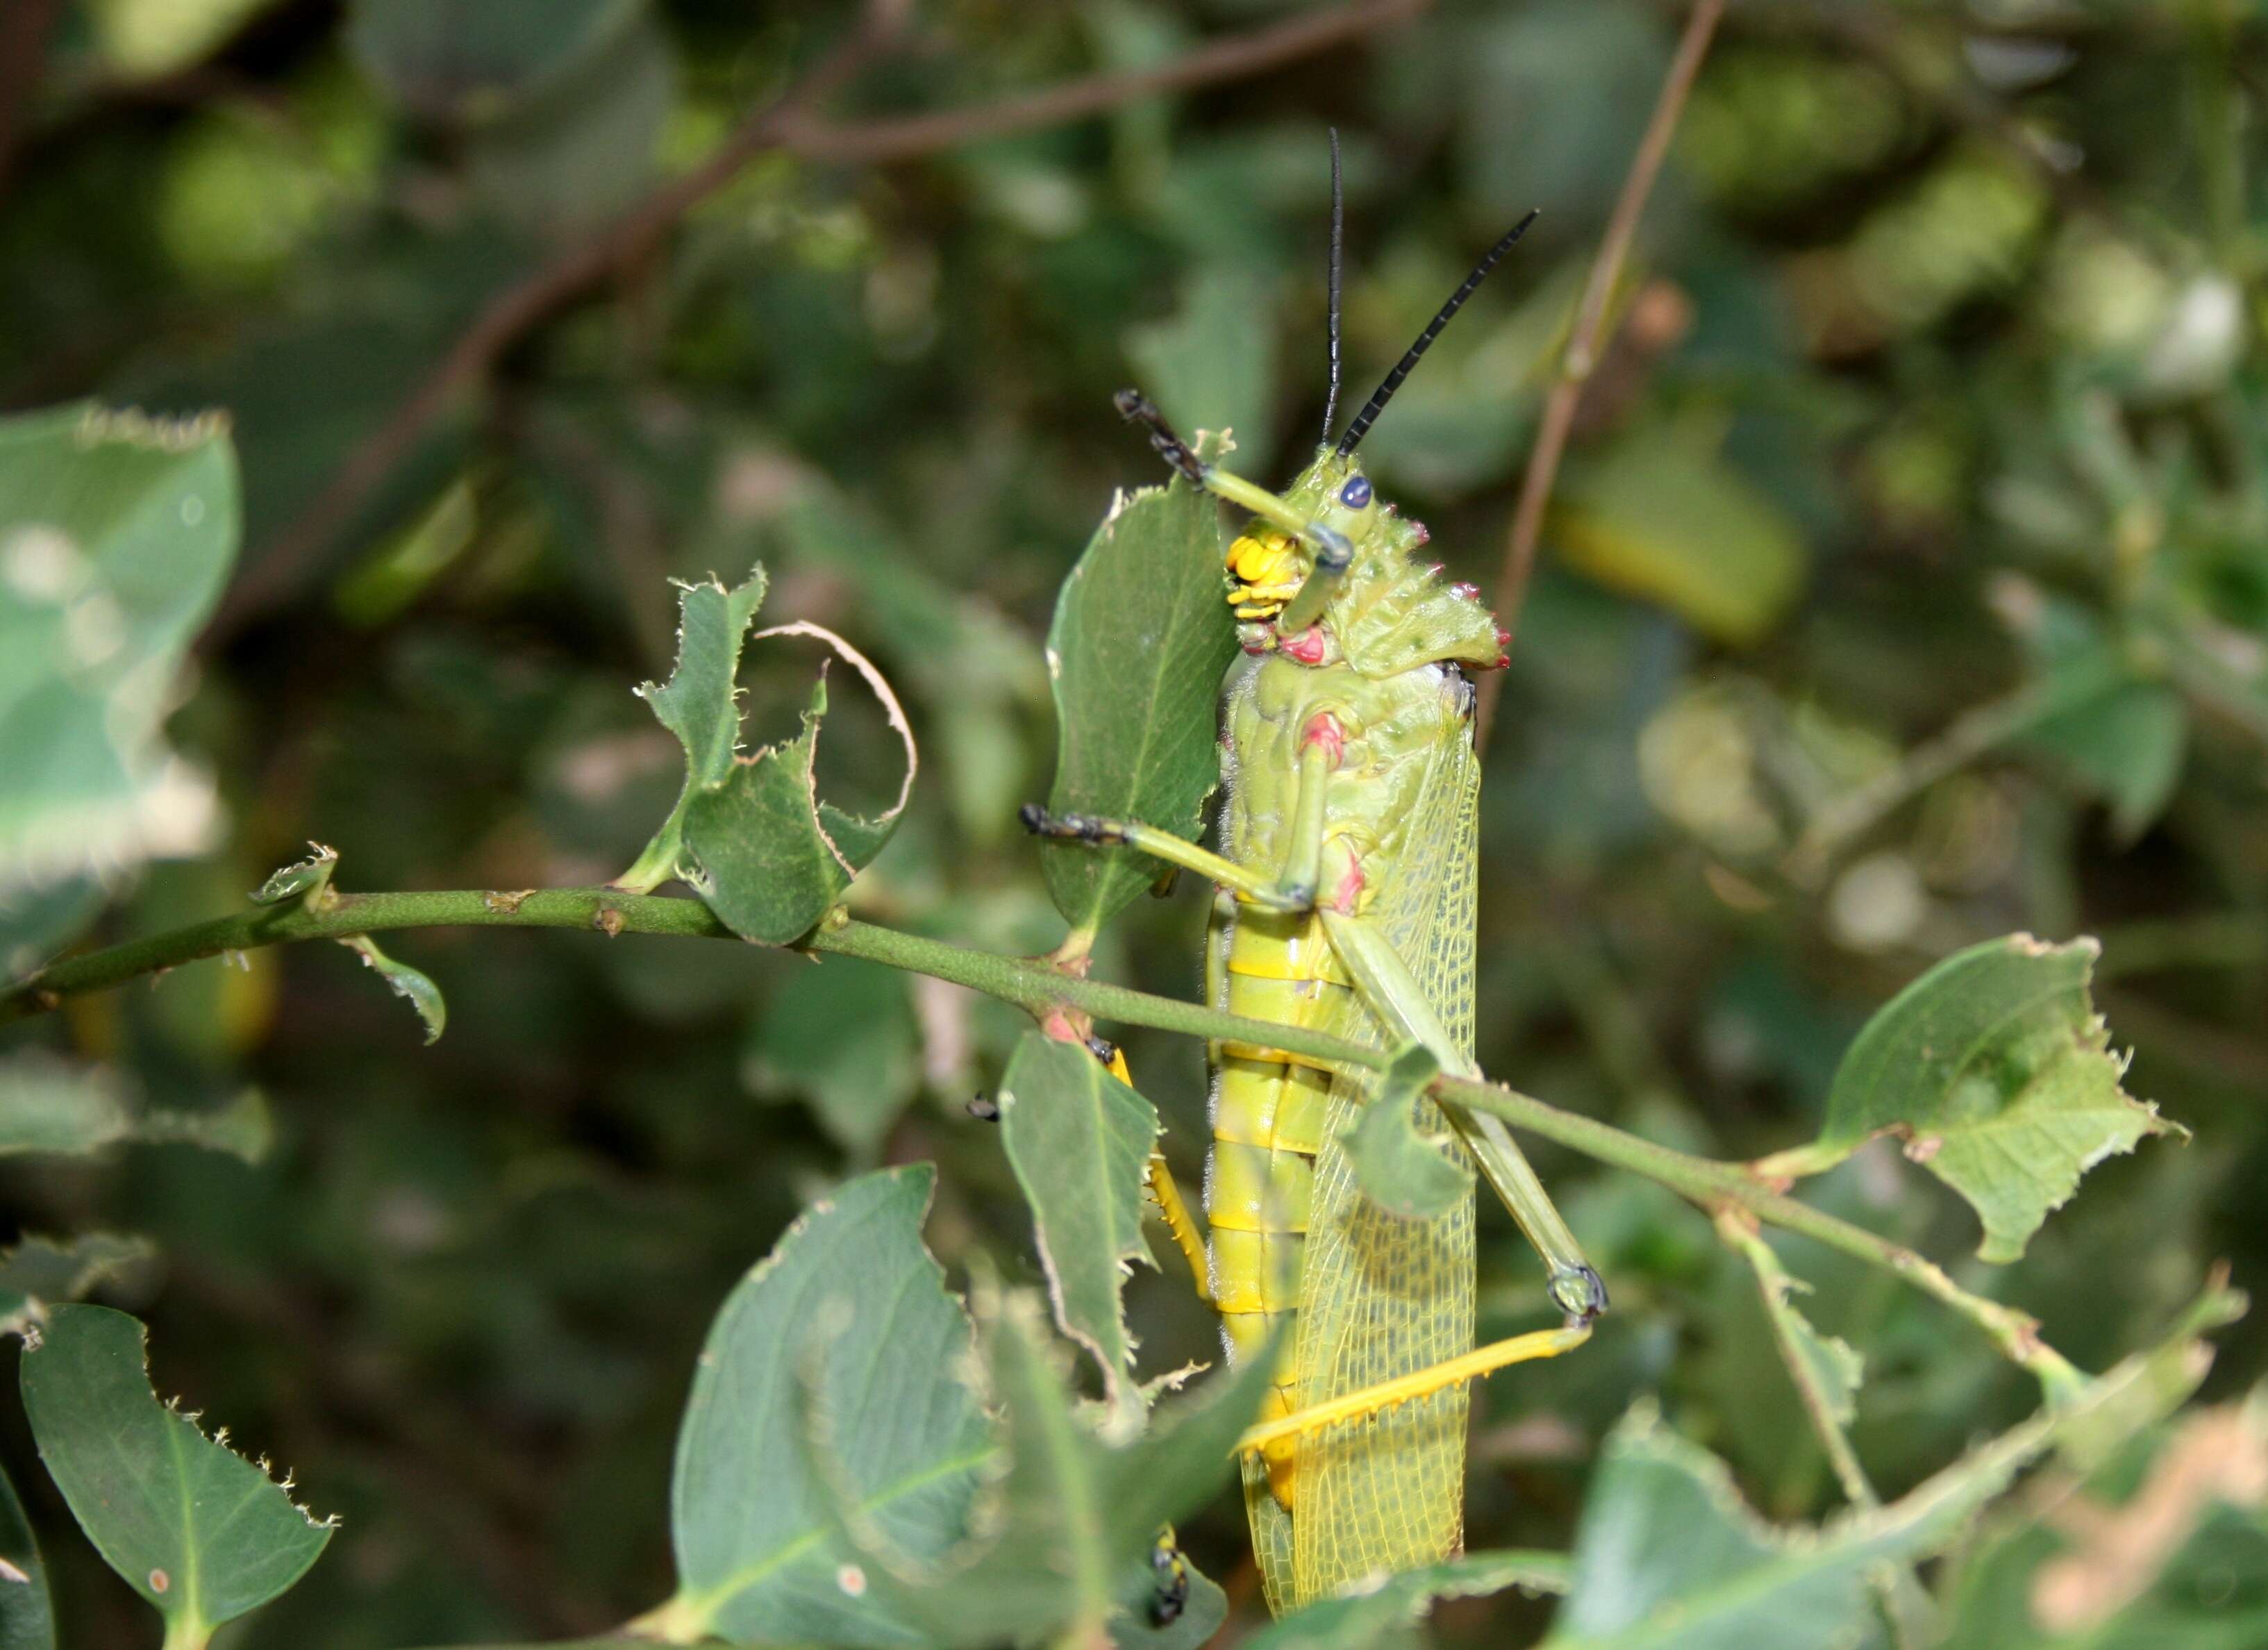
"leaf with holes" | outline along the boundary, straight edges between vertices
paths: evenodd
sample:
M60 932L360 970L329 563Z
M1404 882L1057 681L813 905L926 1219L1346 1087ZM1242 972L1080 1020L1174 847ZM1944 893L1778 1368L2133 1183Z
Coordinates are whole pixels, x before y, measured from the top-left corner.
M1005 1151L1034 1215L1035 1233L1057 1327L1095 1355L1112 1405L1138 1416L1142 1402L1130 1376L1135 1344L1125 1322L1120 1293L1134 1259L1154 1264L1142 1230L1144 1173L1160 1127L1155 1109L1081 1047L1027 1030L1018 1043L998 1094Z
M2107 1027L2094 1010L2087 987L2100 947L2090 938L2055 946L2020 934L1977 945L1948 958L1908 986L1863 1027L1836 1072L1824 1128L1815 1144L1764 1160L1756 1167L1765 1174L1810 1174L1834 1166L1876 1134L1903 1136L1907 1155L1951 1186L1975 1207L1984 1226L1979 1256L1996 1263L2015 1260L2048 1213L2069 1199L2083 1173L2104 1157L2131 1150L2144 1136L2179 1129L2121 1088L2124 1062L2110 1051Z
M287 1487L226 1447L225 1428L209 1438L191 1418L158 1399L150 1387L144 1326L125 1314L92 1305L57 1305L21 1359L21 1395L41 1459L77 1521L105 1560L166 1617L168 1646L202 1646L214 1628L262 1605L293 1585L322 1552L333 1530L291 1501Z

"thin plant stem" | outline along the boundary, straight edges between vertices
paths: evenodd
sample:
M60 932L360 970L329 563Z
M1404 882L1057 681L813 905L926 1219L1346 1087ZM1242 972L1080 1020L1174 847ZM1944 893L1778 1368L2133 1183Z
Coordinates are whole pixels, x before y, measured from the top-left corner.
M1714 1222L1719 1238L1745 1259L1754 1273L1775 1345L1836 1480L1852 1506L1864 1510L1880 1507L1881 1501L1848 1438L1845 1420L1815 1363L1806 1355L1798 1337L1805 1330L1789 1297L1800 1284L1782 1265L1754 1221L1732 1210L1719 1212ZM1887 1566L1870 1580L1900 1650L1933 1642L1932 1602L1911 1565Z
M1516 635L1550 497L1582 393L1600 357L1608 309L1638 226L1669 147L1690 89L1724 11L1723 0L1697 0L1689 17L1591 268L1555 380L1549 391L1521 484L1494 600L1498 625L1510 636ZM1502 689L1502 672L1490 672L1479 681L1475 730L1476 748L1484 751Z
M737 938L700 902L602 887L530 891L464 890L360 895L327 891L315 910L298 902L262 907L56 961L0 992L0 1025L52 1011L65 999L202 959L303 939L332 939L408 929L465 926L566 929L616 937L633 933L729 940ZM2007 1358L2036 1376L2054 1403L2077 1396L2085 1378L2039 1337L2036 1319L1968 1291L1919 1253L1782 1194L1742 1166L1681 1153L1493 1083L1443 1074L1431 1092L1589 1157L1665 1184L1712 1215L1730 1207L1885 1270L1968 1319ZM1383 1069L1390 1052L1290 1025L1264 1022L1064 973L1039 960L1005 956L855 920L838 907L798 947L806 952L857 957L945 980L1015 1005L1043 1021L1063 1011L1210 1040L1256 1042L1367 1070Z

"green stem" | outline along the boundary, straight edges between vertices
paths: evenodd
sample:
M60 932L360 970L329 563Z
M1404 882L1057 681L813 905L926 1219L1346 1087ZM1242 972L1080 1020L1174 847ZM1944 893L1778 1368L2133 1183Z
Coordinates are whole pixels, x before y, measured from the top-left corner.
M327 893L320 911L296 902L264 907L60 961L0 992L0 1024L52 1010L65 999L201 959L301 939L335 939L394 930L451 926L538 927L725 939L737 939L704 905L690 899L630 894L609 887L517 892L474 890L357 895ZM2038 1377L2053 1401L2076 1394L2084 1378L2039 1337L2035 1318L1966 1291L1918 1253L1781 1194L1742 1165L1691 1156L1484 1080L1442 1075L1431 1091L1598 1160L1661 1182L1712 1214L1729 1206L1887 1270L1970 1319L2007 1357ZM1064 973L1038 960L1005 956L853 920L838 909L803 942L802 949L858 957L947 981L1013 1004L1039 1018L1058 1010L1211 1040L1254 1042L1327 1061L1382 1070L1391 1053L1297 1027L1262 1021Z

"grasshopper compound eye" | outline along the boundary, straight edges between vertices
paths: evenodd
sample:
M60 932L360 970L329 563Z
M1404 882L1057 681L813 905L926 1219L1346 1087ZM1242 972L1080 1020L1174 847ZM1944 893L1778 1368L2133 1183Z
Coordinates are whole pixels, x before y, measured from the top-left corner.
M1339 503L1350 509L1359 510L1366 507L1371 504L1373 495L1373 485L1367 478L1359 475L1349 480L1339 492Z

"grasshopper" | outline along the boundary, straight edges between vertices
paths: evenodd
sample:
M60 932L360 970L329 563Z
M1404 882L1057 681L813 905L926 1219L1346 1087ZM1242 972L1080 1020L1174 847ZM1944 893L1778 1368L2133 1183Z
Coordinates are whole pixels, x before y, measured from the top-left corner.
M1251 516L1227 551L1226 584L1244 653L1225 687L1221 853L1139 822L1023 810L1026 826L1043 836L1145 852L1216 884L1204 955L1208 1001L1230 1013L1385 1047L1423 1044L1446 1072L1471 1076L1478 769L1469 671L1503 667L1506 637L1471 586L1445 584L1418 555L1427 532L1377 497L1355 453L1363 436L1433 340L1534 218L1523 219L1479 262L1335 442L1329 435L1337 390L1339 206L1335 153L1330 320L1331 400L1317 457L1280 495L1200 459L1138 391L1122 391L1116 403L1178 474ZM1250 1042L1213 1048L1212 1126L1202 1237L1160 1155L1151 1160L1150 1187L1201 1293L1218 1309L1232 1362L1275 1352L1278 1372L1257 1424L1239 1444L1254 1543L1270 1609L1281 1614L1363 1580L1440 1560L1461 1548L1468 1381L1490 1370L1579 1345L1606 1304L1605 1289L1500 1119L1420 1095L1411 1122L1452 1162L1478 1169L1543 1258L1564 1325L1474 1350L1474 1211L1471 1181L1446 1213L1425 1221L1391 1214L1365 1197L1342 1141L1377 1089L1376 1073ZM1124 1062L1106 1043L1094 1050L1123 1079Z

